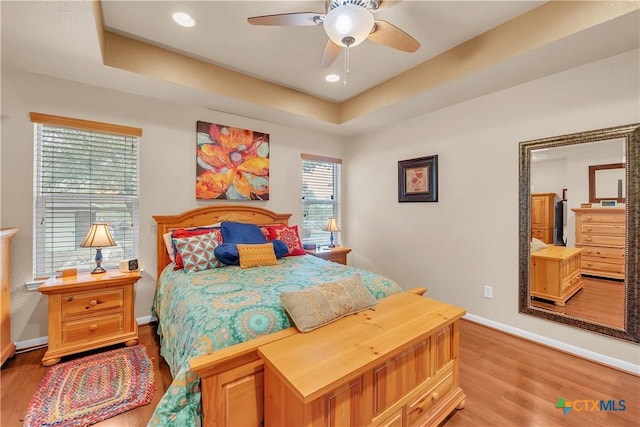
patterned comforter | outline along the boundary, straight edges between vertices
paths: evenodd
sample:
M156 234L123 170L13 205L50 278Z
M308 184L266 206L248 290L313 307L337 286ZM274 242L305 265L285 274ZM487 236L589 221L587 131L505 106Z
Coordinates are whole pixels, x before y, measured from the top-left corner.
M281 258L278 265L245 269L235 266L207 270L189 274L181 270L173 271L173 264L168 265L162 273L153 306L154 313L159 319L158 332L161 342L161 353L170 367L173 381L158 405L148 425L153 426L199 426L201 422L199 377L189 370L188 359L293 326L279 300L280 292L302 289L313 285L347 278L358 272L361 276L362 281L378 300L402 290L396 283L384 277L365 270L325 261L310 255Z

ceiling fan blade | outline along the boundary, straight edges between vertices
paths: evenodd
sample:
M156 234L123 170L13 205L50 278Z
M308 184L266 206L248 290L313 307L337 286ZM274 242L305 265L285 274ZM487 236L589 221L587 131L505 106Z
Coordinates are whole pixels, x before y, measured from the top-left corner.
M326 68L330 66L336 59L340 53L341 47L329 39L328 39L324 49L320 64L322 68Z
M292 13L269 15L250 17L247 19L249 24L256 25L279 26L310 26L319 25L317 21L318 17L324 17L324 14L322 14L311 12L302 12L298 13Z
M384 45L406 52L415 52L420 47L420 43L415 39L404 31L385 21L376 20L374 30L368 37L369 40Z

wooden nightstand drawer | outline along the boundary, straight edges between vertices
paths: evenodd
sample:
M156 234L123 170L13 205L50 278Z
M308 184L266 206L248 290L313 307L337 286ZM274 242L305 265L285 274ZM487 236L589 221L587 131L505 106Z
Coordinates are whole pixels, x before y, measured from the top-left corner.
M77 342L81 341L94 340L99 337L122 334L124 330L124 317L123 313L112 314L114 315L99 316L84 320L63 322L62 327L62 343L66 344L72 342Z
M77 315L82 314L82 315L114 309L122 309L124 302L123 288L111 289L100 291L62 295L61 303L62 307L62 318L65 319Z

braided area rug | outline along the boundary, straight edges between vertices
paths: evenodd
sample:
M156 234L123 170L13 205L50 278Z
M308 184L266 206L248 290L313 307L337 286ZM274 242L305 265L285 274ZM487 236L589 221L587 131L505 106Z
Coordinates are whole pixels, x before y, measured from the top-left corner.
M153 367L143 345L135 345L92 355L52 366L47 372L41 382L38 390L31 399L23 424L28 427L63 426L88 426L135 408L149 403L154 393L154 374Z

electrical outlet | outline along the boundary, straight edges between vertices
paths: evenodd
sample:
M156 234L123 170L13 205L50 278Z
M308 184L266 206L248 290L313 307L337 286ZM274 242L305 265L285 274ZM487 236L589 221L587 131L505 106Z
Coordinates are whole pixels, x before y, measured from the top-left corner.
M484 297L490 299L494 298L493 297L493 287L491 286L484 286Z

